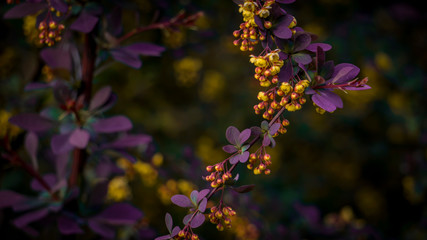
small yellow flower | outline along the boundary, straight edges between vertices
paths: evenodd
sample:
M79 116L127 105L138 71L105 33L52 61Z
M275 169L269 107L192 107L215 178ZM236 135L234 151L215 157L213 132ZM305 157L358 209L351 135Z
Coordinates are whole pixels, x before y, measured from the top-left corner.
M107 199L113 201L117 201L115 202L126 200L130 198L131 196L131 191L129 187L127 178L123 176L117 176L119 177L115 177L109 182L107 195Z
M2 138L6 136L7 135L10 137L8 138L13 138L17 136L21 131L22 130L18 127L9 123L9 118L12 117L12 114L4 110L0 110L0 137Z

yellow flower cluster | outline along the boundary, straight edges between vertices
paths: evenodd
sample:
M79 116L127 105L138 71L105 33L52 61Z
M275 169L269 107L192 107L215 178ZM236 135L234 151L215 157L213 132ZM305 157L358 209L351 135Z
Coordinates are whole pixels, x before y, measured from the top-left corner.
M214 207L210 208L211 212L208 216L209 219L211 223L216 224L216 226L217 230L222 231L226 228L231 228L231 221L232 223L231 217L235 216L237 214L236 213L231 207L220 204L218 207Z
M129 186L128 179L124 176L117 176L110 180L108 187L107 198L107 200L114 201L119 202L117 201L122 201L130 199L132 194Z
M202 67L202 63L200 59L191 57L186 57L174 63L174 65L175 75L177 79L179 85L184 86L188 86L186 87L193 85L197 80L199 76L199 72Z
M280 50L277 49L268 53L263 56L259 56L257 57L253 55L250 56L250 62L256 65L254 78L260 81L260 86L265 87L270 87L272 83L277 85L278 79L278 74L280 70L284 63L283 60L280 60L279 55Z
M240 29L233 32L234 37L239 38L232 43L236 46L240 45L240 51L252 51L257 43L260 36L258 32L258 27L255 21L254 17L256 14L258 4L254 1L250 0L246 0L244 3L239 5L239 12L242 13L244 23L240 24Z

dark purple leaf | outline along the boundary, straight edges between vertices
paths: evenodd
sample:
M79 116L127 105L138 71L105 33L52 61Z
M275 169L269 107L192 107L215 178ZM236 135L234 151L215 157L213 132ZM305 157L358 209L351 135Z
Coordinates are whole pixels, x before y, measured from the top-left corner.
M303 32L301 33L297 33L295 39L295 43L293 48L293 52L298 52L303 50L307 48L311 42L311 36L307 33Z
M280 123L275 123L270 127L269 132L272 136L273 135L278 131L281 125Z
M268 135L268 137L270 140L271 144L271 148L274 148L276 144L276 142L272 136L270 135Z
M87 148L86 147L89 141L90 137L89 133L85 130L78 128L76 128L71 134L69 138L69 143L75 147L81 149Z
M289 61L285 61L285 63L278 75L279 81L280 82L287 82L291 79L293 75L293 71L292 62L288 60Z
M252 191L254 189L255 185L242 185L242 186L231 188L235 191L239 193L246 193Z
M20 204L27 201L29 199L25 196L9 190L3 190L1 191L0 192L0 209L3 208L10 207L17 204Z
M163 46L156 45L151 43L136 43L122 48L131 53L134 53L147 56L160 56L161 54L165 49Z
M65 70L71 71L72 67L71 56L70 51L60 47L56 47L58 48L47 48L43 49L40 53L40 55L43 60L50 68L55 69L67 69Z
M136 223L142 216L142 214L140 210L131 205L127 203L116 203L110 206L101 213L93 218L99 221L113 225L131 225Z
M52 121L46 118L34 113L24 113L13 116L9 120L9 122L22 128L26 130L31 131L37 132L44 131L49 129L54 126L53 125Z
M262 144L264 146L269 146L271 142L269 136L268 138L268 134L265 134L263 139Z
M233 126L229 126L226 131L226 139L233 145L238 145L239 143L238 141L240 132L239 131L236 127Z
M111 133L130 130L132 128L132 124L130 120L126 117L124 116L115 116L113 117L108 118L104 119L101 119L94 123L92 126L95 131L99 133Z
M111 13L107 16L109 31L112 35L117 36L123 31L122 18L122 8L117 6L115 7L114 7Z
M311 43L310 45L306 47L306 50L313 52L317 52L317 49L320 47L324 52L328 51L332 49L332 46L328 44L324 43Z
M98 91L96 93L90 101L89 110L92 111L100 107L106 103L110 97L111 95L111 87L109 86L107 86L102 88Z
M226 152L231 154L236 152L238 151L235 147L234 145L226 145L225 147L224 145L222 149Z
M280 38L284 39L288 39L292 37L292 32L289 28L289 26L293 19L293 16L286 14L279 18L278 22L276 24L272 29L274 35Z
M305 65L309 64L310 62L311 64L312 59L310 55L305 53L297 53L292 55L293 60L295 60L295 62Z
M47 184L51 187L57 182L57 178L56 178L55 174L47 174L43 176L43 178ZM40 182L35 179L34 178L31 182L31 188L36 191L43 191L47 190L40 184Z
M50 2L55 9L56 10L61 12L62 13L66 13L68 10L68 5L62 0L50 0Z
M210 189L205 189L201 190L198 194L197 198L197 202L199 202L204 198L205 198L210 191Z
M27 84L24 89L25 91L29 91L42 89L50 87L49 86L49 84L45 83L34 82Z
M359 75L360 70L359 68L352 64L346 63L342 63L335 66L334 71L332 75L330 80L326 81L338 84L344 83L352 80L357 77L358 73Z
M117 61L127 65L136 69L141 67L142 65L142 63L137 54L126 51L127 50L122 48L118 48L110 51L111 54L113 58Z
M60 154L55 157L55 161L56 173L59 179L64 179L68 176L66 176L66 171L69 158L69 155L67 154Z
M171 233L173 225L173 221L172 216L168 213L166 213L165 218L165 223L169 232Z
M364 86L356 87L341 87L345 90L357 91L360 90L367 90L372 88L368 85L362 85Z
M73 147L69 142L70 133L65 133L67 134L53 135L51 141L51 147L54 154L60 154L68 152L73 149Z
M316 72L319 73L321 68L323 67L325 60L325 53L323 49L318 46L317 48L316 55L316 62L315 60L316 68Z
M112 143L106 145L110 148L125 148L134 147L142 145L145 145L151 142L152 138L151 136L142 134L137 134L139 135L127 135L116 140Z
M318 94L314 94L312 97L313 102L318 106L325 110L329 112L331 112L335 111L337 107L338 107L342 108L343 104L341 98L337 95L334 93L330 91L318 91Z
M108 239L113 239L115 235L115 229L110 226L101 223L95 220L91 219L89 219L88 224L91 229L96 233Z
M3 17L5 19L20 18L37 13L38 12L43 9L47 9L47 4L45 3L32 3L26 2L15 6L11 9L6 12Z
M29 212L13 220L13 224L17 227L20 228L24 227L30 223L41 219L45 217L49 212L47 208L43 208L41 209Z
M202 213L206 210L207 200L207 198L203 198L203 199L200 204L198 208L198 210Z
M265 28L264 27L263 21L259 16L255 15L254 18L254 20L258 27L261 31L264 31Z
M193 219L190 224L191 228L196 228L200 226L204 223L205 219L205 218L204 214L200 213L197 213L195 217Z
M38 139L37 135L33 132L32 133L31 131L27 133L25 139L25 146L26 150L32 161L33 165L33 166L36 170L38 169L37 156L38 143Z
M63 215L60 215L58 219L58 227L60 232L65 235L74 234L82 234L83 232L84 231L80 228L79 224L72 219Z
M86 33L87 33L91 32L94 28L98 21L98 17L93 16L88 13L83 11L75 21L71 24L70 29L81 32Z
M239 135L239 143L242 144L248 140L251 134L251 130L250 129L246 129L242 131Z
M193 205L189 198L188 197L184 195L179 194L177 195L172 196L171 201L175 204L179 206L184 208L193 207Z

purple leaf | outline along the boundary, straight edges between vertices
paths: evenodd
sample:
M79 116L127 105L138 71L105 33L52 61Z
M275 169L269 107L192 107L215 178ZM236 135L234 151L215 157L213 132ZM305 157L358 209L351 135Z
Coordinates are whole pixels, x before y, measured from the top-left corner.
M172 238L170 235L164 235L159 237L158 237L153 240L168 240Z
M113 58L117 61L127 65L136 69L141 67L142 65L142 63L137 54L131 53L122 48L118 48L110 51L111 54Z
M68 152L73 149L73 147L69 142L70 133L68 133L64 134L54 135L51 140L51 148L54 154L60 154Z
M151 136L142 134L137 134L139 135L127 135L118 139L111 143L106 145L110 148L125 148L134 147L142 145L145 145L151 142L152 138Z
M177 195L172 196L171 201L178 206L185 208L192 207L194 206L188 197L184 195L179 194Z
M285 65L282 68L278 75L279 81L280 82L287 82L292 78L293 74L292 62L289 60L290 61L285 61Z
M70 51L60 47L56 47L58 48L47 48L43 49L40 53L40 55L43 60L50 68L55 69L65 69L69 71L71 71L72 67L71 56Z
M336 66L335 65L334 71L332 75L330 80L327 81L328 84L330 82L338 84L350 81L352 80L359 74L360 70L359 68L352 64L347 63L343 63Z
M43 178L47 184L51 187L57 182L57 178L56 178L55 174L47 174L43 176ZM35 179L34 178L31 182L31 188L36 191L43 191L47 190L40 184L40 182Z
M0 191L0 208L10 207L14 205L20 204L28 200L29 199L25 196L9 190L4 190Z
M239 136L239 143L242 144L248 140L251 134L251 130L250 129L246 129L242 131Z
M83 232L83 231L80 227L77 222L76 222L72 219L63 215L60 215L58 219L58 227L60 232L65 235L74 234L82 234Z
M342 87L343 89L348 90L356 91L361 90L367 90L372 88L368 85L362 85L364 86L356 87Z
M225 147L224 145L222 149L226 152L231 154L236 152L238 151L234 145L226 145Z
M93 218L99 221L113 225L131 225L136 223L142 216L142 214L140 210L131 205L127 203L115 203Z
M70 29L81 32L86 33L88 33L92 31L98 21L98 17L93 16L86 12L82 12L76 20L71 24Z
M26 130L31 131L38 132L47 130L52 127L53 127L53 123L50 120L39 115L34 113L24 113L13 116L9 120L9 122L22 128Z
M252 191L254 189L255 185L243 185L238 187L232 188L232 189L237 192L240 193L246 193Z
M197 198L197 202L199 202L204 198L205 198L210 191L210 189L205 189L201 190L198 194Z
M242 154L238 154L240 155L239 160L239 162L244 163L248 160L250 153L247 151L243 152Z
M236 154L238 155L232 157L232 158L229 159L230 164L237 164L235 163L239 162L239 158L240 154Z
M31 132L28 132L25 138L25 146L26 150L30 157L33 164L34 169L38 169L37 157L38 139L37 135L33 132L29 131Z
M76 128L71 134L69 138L69 143L77 148L82 149L86 148L87 145L89 141L90 137L89 133L85 130L78 128Z
M183 219L183 224L186 225L187 225L193 215L193 213L192 213L185 215Z
M203 199L200 204L198 208L198 210L202 213L206 210L207 200L207 198L203 198Z
M281 125L280 123L275 123L270 127L269 131L270 135L274 135L279 129Z
M165 223L169 232L171 233L173 225L173 221L172 216L168 213L166 213L165 218Z
M17 227L20 228L24 227L30 223L41 219L48 215L48 210L47 208L43 208L41 209L29 212L13 220L13 224Z
M48 86L50 85L46 83L32 82L28 84L27 84L24 89L25 91L29 91L42 89L50 87Z
M132 124L130 120L126 117L124 116L115 116L113 117L108 118L104 119L101 119L94 123L92 126L95 131L99 133L111 133L130 130L132 128Z
M226 131L226 139L233 145L237 145L239 144L238 140L240 132L239 131L236 127L232 126L229 126Z
M328 44L324 43L311 43L310 45L306 47L306 50L313 52L317 52L318 47L320 47L324 52L328 51L332 49L332 46Z
M171 236L172 237L176 236L179 232L181 230L179 226L177 226L175 227L174 228L172 231Z
M111 95L111 87L109 86L107 86L102 88L98 91L96 93L90 101L89 110L92 111L98 108L103 105L107 102Z
M98 222L98 221L91 219L89 219L88 224L91 229L96 233L108 239L113 239L115 235L115 231L113 227L112 229L111 226L106 225Z
M165 47L157 45L150 43L134 43L136 44L129 45L122 48L129 52L147 56L160 56L161 54L165 49Z
M310 63L312 60L311 56L309 54L303 53L297 53L292 55L293 60L294 60L298 63L305 65Z
M267 146L270 145L271 142L269 136L268 138L268 134L265 134L263 139L262 144L263 146Z
M293 18L291 15L288 14L281 17L280 18L278 22L273 28L273 34L278 37L284 39L288 39L292 37L292 32L289 28L290 23L292 22Z
M204 223L205 219L205 218L204 214L200 213L197 213L195 217L192 220L190 224L191 228L196 228L200 226Z
M190 195L190 199L195 207L197 204L198 192L197 190L193 190Z
M27 2L15 6L4 14L4 19L21 18L27 16L27 15L31 15L36 13L43 9L47 9L47 4L45 3L31 3Z
M303 50L307 47L308 47L311 42L311 36L308 34L304 32L303 32L298 34L296 34L294 47L293 48L293 52L298 52Z
M55 9L56 10L60 11L62 13L66 13L68 10L68 5L61 0L50 0L50 2Z
M343 104L342 101L340 97L334 93L330 91L318 91L318 94L314 94L312 97L313 102L320 107L325 110L329 112L331 112L335 111L337 107L343 108Z

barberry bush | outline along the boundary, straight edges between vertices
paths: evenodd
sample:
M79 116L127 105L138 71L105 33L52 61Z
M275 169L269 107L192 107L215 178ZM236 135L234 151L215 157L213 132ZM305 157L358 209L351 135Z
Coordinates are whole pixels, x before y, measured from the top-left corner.
M376 151L361 153L355 140L345 135L351 128L349 122L357 129L363 116L374 109L373 101L378 98L378 73L369 70L369 60L357 61L362 70L342 57L336 47L351 41L342 31L355 30L367 23L361 21L336 33L337 37L325 42L315 23L304 20L304 10L311 4L293 0L235 0L222 3L179 1L7 1L3 14L9 44L15 47L5 48L2 58L21 63L18 68L5 61L2 67L6 81L0 118L1 130L2 187L0 191L0 222L20 238L44 238L81 237L89 239L240 239L382 239L382 233L373 227L385 201L375 188L361 184L353 200L340 191L357 187L358 162L364 156L375 163ZM402 181L407 199L416 206L423 198L413 189L424 186L418 184L421 174L407 169ZM387 71L392 63L386 53L377 53L374 60L377 68ZM322 209L314 205L313 195L329 203L318 202ZM226 26L223 35L216 32L221 25ZM305 170L304 180L296 181ZM340 153L341 149L348 149L349 153ZM324 178L332 178L328 185Z

